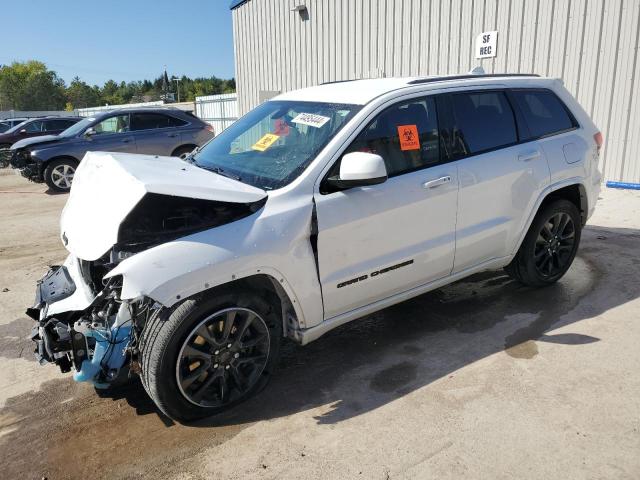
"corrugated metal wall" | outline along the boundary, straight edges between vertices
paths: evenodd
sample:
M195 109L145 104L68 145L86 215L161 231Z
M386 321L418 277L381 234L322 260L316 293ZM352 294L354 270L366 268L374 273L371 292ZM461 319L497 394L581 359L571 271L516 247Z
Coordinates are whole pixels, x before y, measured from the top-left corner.
M602 130L606 141L601 166L606 180L640 181L640 67L638 59L640 12L640 0L295 0L250 0L233 10L237 84L241 113L259 104L260 92L290 90L329 81L369 77L430 75L466 72L480 64L489 72L525 72L561 78ZM475 38L480 32L498 30L497 58L476 60L473 51ZM306 19L290 9L300 4L306 5L309 13Z

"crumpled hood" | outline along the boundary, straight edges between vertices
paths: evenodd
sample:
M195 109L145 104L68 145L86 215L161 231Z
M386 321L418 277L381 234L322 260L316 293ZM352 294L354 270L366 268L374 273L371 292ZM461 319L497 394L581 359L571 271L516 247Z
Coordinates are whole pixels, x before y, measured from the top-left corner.
M28 138L23 139L16 142L11 146L11 150L15 150L29 146L37 144L41 144L55 142L63 138L56 135L43 135L45 136L40 136Z
M266 197L266 191L197 167L174 157L102 152L88 152L76 170L69 198L63 210L61 220L61 236L67 250L80 259L91 261L100 258L117 242L119 228L122 222L141 199L148 193L172 196L243 204L260 201Z

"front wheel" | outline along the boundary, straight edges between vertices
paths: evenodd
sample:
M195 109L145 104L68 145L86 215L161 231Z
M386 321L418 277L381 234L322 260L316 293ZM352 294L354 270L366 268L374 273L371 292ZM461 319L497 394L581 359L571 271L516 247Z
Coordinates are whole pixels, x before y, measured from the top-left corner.
M44 171L44 180L50 189L57 192L68 192L71 188L72 183L78 164L75 160L65 158L52 161L46 167Z
M217 296L199 296L185 301L167 315L160 315L146 325L140 341L140 351L143 385L160 409L169 417L179 421L191 421L221 412L249 398L265 386L276 367L282 330L282 325L275 306L262 299L270 297L254 292L237 294L228 293Z
M505 269L510 276L526 285L539 287L552 284L561 278L571 266L577 252L581 236L581 219L579 211L573 203L563 199L558 199L545 206L536 216L516 256Z

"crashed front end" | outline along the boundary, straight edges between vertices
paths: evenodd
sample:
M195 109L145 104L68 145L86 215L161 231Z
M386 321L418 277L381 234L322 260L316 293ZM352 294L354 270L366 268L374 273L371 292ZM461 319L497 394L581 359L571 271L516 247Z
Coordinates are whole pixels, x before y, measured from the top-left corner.
M26 313L38 323L32 330L32 338L36 343L35 355L41 364L54 363L64 372L74 371L74 380L92 382L97 388L104 388L138 371L138 339L150 318L161 313L165 307L147 295L125 299L121 298L124 277L108 274L120 264L138 253L178 239L234 221L252 214L261 208L266 200L265 192L203 170L175 158L109 153L88 153L77 170L72 189L61 219L61 240L70 254L62 265L53 267L37 284L35 303Z
M61 371L66 373L74 369L74 380L79 381L89 381L99 388L105 388L118 379L126 378L132 359L136 358L135 346L139 333L151 314L159 312L159 305L154 305L151 299L146 298L125 302L120 299L121 278L108 279L99 291L94 284L101 279L96 276L92 262L85 262L70 255L62 266L54 266L37 284L35 305L26 312L37 322L32 331L31 337L36 343L35 356L42 365L48 362L58 365Z

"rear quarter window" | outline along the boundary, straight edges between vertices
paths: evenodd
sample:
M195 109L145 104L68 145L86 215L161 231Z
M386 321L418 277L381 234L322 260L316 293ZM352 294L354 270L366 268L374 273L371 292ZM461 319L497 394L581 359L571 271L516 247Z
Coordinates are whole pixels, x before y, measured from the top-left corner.
M188 122L185 121L172 116L168 116L168 123L170 127L178 127L182 126L187 125Z
M564 132L577 127L577 123L567 108L555 94L548 90L511 90L513 97L524 118L529 130L529 137L522 140L538 138Z

